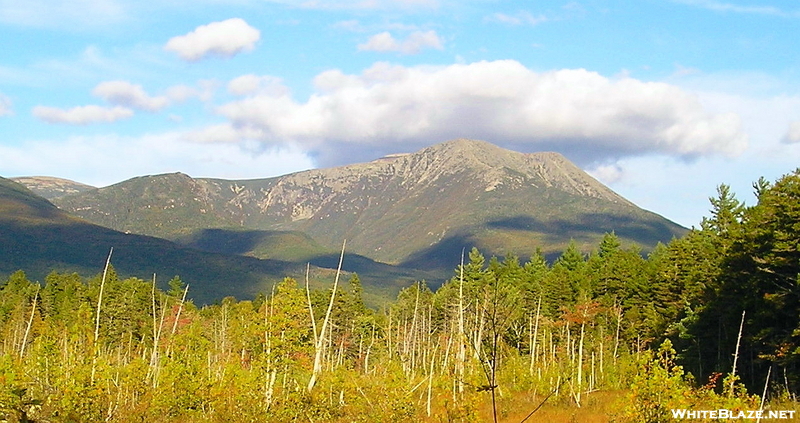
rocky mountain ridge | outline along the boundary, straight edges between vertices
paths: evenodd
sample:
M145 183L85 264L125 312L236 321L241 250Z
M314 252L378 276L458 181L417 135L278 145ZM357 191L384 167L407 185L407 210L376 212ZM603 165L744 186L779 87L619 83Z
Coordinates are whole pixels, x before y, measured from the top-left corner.
M615 231L622 239L648 247L682 233L685 229L655 214L641 210L556 153L518 153L481 141L461 139L438 144L413 153L389 156L369 162L327 169L315 169L272 178L248 180L195 179L181 173L134 178L111 186L54 199L59 207L92 222L119 230L174 239L208 228L295 231L306 233L325 247L333 249L346 238L354 252L387 263L421 266L430 264L428 258L447 254L451 263L458 259L446 244L459 243L464 247L483 246L488 253L502 255L510 251L527 256L537 248L552 252L561 250L572 239L590 248L606 232Z

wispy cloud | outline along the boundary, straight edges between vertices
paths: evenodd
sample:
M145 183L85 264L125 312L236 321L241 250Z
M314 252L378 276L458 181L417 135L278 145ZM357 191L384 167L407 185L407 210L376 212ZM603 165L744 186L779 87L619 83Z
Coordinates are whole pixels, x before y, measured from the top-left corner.
M281 3L290 4L310 9L349 10L376 10L399 9L437 9L442 3L438 0L272 0Z
M14 0L0 0L0 22L8 25L43 28L55 28L75 30L113 25L128 18L128 9L122 0L28 0L24 1Z
M391 22L371 23L365 24L360 21L352 18L351 20L339 21L331 25L332 28L340 30L357 33L384 31L400 31L405 32L420 31L420 27L415 24L408 24L400 22Z
M431 48L439 50L443 50L443 44L437 33L432 30L427 31L417 31L413 32L404 40L395 39L389 32L384 32L371 36L367 42L358 45L358 51L397 52L409 55L418 53L425 48Z
M796 144L800 143L800 121L796 121L791 123L787 131L782 140L785 144Z
M236 78L230 81L227 86L228 92L234 95L242 96L256 94L260 94L276 96L288 95L290 91L283 83L282 79L268 75L260 76L252 74L248 74Z
M690 76L698 75L702 74L702 71L696 68L692 67L687 67L676 63L675 66L674 64L675 69L671 76L671 77L676 78L680 78Z
M164 72L174 70L176 63L167 55L163 54L159 46L154 45L129 48L123 46L112 48L102 48L95 45L89 45L75 53L67 51L62 55L52 55L43 59L35 58L28 63L18 64L14 67L0 68L0 77L6 82L14 82L20 86L37 87L53 90L63 90L69 87L82 87L96 84L100 81L112 79L119 80L156 80L163 81L166 77Z
M351 20L338 21L331 26L335 29L338 29L353 32L360 32L365 31L359 20L355 19L349 19Z
M148 111L157 111L163 108L169 104L169 100L166 96L153 97L149 96L140 85L135 85L126 81L107 81L97 85L92 92L92 94L107 101L110 104Z
M239 17L200 26L188 34L171 38L164 47L165 50L177 53L184 61L197 61L211 55L216 55L228 58L234 56L240 52L253 50L260 37L260 31L252 27Z
M8 116L13 114L12 103L11 99L0 92L0 116Z
M495 13L484 18L484 22L495 22L510 25L536 25L548 21L547 17L543 15L534 15L526 11L520 11L514 14Z
M87 105L64 110L59 108L44 106L37 106L33 108L32 113L34 116L48 123L54 123L78 125L82 125L105 122L106 123L113 122L133 116L134 112L130 109L118 106L111 108L94 105Z
M726 2L722 2L714 0L672 0L678 3L694 6L718 12L729 12L747 14L770 15L784 17L800 17L800 10L793 10L789 11L773 6L751 5L742 5Z

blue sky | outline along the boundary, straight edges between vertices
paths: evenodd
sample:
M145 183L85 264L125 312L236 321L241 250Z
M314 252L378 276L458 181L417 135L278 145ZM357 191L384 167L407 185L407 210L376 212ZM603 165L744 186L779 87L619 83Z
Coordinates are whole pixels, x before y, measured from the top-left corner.
M752 204L751 183L762 176L773 180L800 165L800 5L791 1L735 0L547 1L437 0L211 0L143 2L128 0L0 0L0 175L6 177L37 175L59 176L99 187L137 176L178 171L197 177L257 178L375 159L388 153L409 152L456 137L481 139L519 151L558 151L633 202L684 225L695 227L708 212L708 199L722 182L731 185L740 199Z

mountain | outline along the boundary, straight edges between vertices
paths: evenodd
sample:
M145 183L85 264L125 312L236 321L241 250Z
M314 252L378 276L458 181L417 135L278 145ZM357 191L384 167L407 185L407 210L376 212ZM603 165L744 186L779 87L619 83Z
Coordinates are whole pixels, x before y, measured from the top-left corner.
M52 177L42 176L33 176L29 177L23 177L11 178L9 179L25 186L35 194L44 198L50 200L70 194L78 193L90 190L96 188L91 186L70 180Z
M76 272L85 276L95 275L102 271L106 258L113 246L112 263L119 274L149 279L155 273L163 289L167 281L177 274L190 286L189 294L197 303L210 303L229 295L241 298L251 298L259 292L268 292L274 282L281 280L286 276L292 276L300 280L305 277L306 265L290 262L208 252L184 247L163 239L120 232L93 224L72 216L57 208L47 200L34 194L23 186L8 179L0 178L0 274L7 275L21 268L33 280L43 281L45 276L52 271ZM399 281L397 286L384 284L380 286L364 283L365 292L373 305L379 302L378 298L389 297L414 278ZM312 267L311 280L319 286L333 282L333 270Z
M486 254L503 255L510 252L526 258L538 248L551 255L561 251L573 239L585 250L593 249L604 233L614 231L625 242L638 244L646 250L685 232L684 228L660 216L641 209L604 186L558 153L518 153L481 141L458 139L429 147L412 154L393 155L370 162L334 168L310 170L268 179L245 180L197 179L179 173L135 178L115 185L57 198L53 201L64 210L101 225L120 230L173 239L184 239L209 228L231 231L231 237L246 231L300 231L326 249L333 252L346 238L349 251L377 261L415 268L453 269L460 259L461 249L477 246Z

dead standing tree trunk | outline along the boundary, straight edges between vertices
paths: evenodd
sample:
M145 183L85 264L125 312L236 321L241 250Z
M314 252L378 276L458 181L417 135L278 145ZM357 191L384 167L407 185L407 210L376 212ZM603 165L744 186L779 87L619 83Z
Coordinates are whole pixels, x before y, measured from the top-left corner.
M28 338L32 325L34 318L38 300L40 288L38 286L33 302L30 315L20 349L19 355L21 359L24 355L26 347Z
M104 269L101 281L96 312L95 323L95 328L93 342L93 357L91 373L91 381L93 385L95 380L98 353L98 345L100 321L100 315L102 304L103 295L106 279L111 257L113 252L113 246L110 250Z
M344 253L345 251L346 239L343 244L333 288L331 295L329 304L319 335L316 339L315 350L315 357L312 375L307 386L307 391L311 392L322 369L322 358L325 351L326 341L326 332L329 322L334 302L343 260ZM310 302L308 307L311 307Z
M464 283L464 251L462 250L459 280L459 293L458 316L458 352L456 365L458 382L458 390L459 398L463 398L465 373L466 349L466 344L468 341L465 332L464 309L465 308L463 287Z

